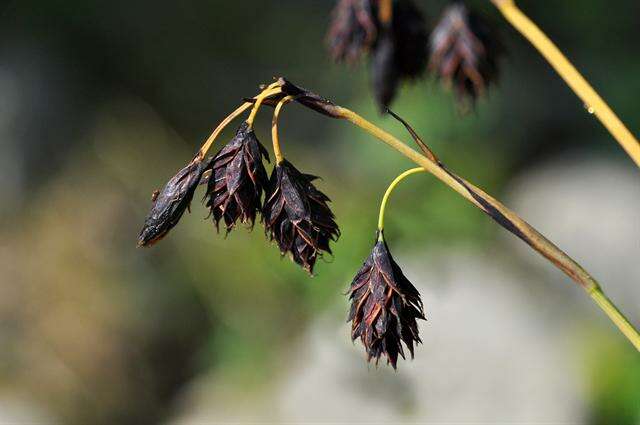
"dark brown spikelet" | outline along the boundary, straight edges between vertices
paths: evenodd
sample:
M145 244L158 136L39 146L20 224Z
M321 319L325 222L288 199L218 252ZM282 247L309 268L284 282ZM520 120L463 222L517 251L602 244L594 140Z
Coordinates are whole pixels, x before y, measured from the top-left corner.
M428 37L425 20L421 12L414 2L410 0L398 0L394 2L393 13L392 28L396 46L396 58L397 66L402 77L406 79L410 79L420 77L427 65L428 48Z
M495 32L475 14L467 9L463 3L458 2L448 7L445 11L439 23L430 37L430 53L429 70L447 85L453 85L458 101L463 102L467 99L473 104L498 77L497 60L503 50Z
M330 54L336 62L346 62L351 64L355 63L358 59L374 45L377 35L377 20L373 12L373 3L377 0L339 0L334 9L331 23L327 35L327 42Z
M249 226L253 227L258 212L261 208L261 200L263 192L267 188L268 178L263 163L263 159L270 160L267 151L257 139L253 130L245 121L237 131L235 137L212 158L207 167L211 172L205 197L207 206L210 210L218 230L220 221L223 220L228 234L238 221Z
M269 183L263 214L266 233L270 240L275 240L278 245L282 255L289 254L294 262L300 265L312 275L317 258L324 252L331 253L329 243L338 239L340 233L333 214L328 205L329 198L317 189L312 183L317 177L301 173L288 161L284 160L274 168Z
M375 98L382 112L391 103L401 80L415 78L421 75L426 67L428 38L423 15L412 0L396 0L392 1L391 19L386 22L381 22L379 0L339 0L334 10L333 17L327 36L327 41L332 58L338 62L354 63L366 53L370 53L371 79Z
M419 292L404 275L392 257L383 237L377 240L371 253L354 279L349 290L351 305L348 321L352 323L352 339L360 339L366 350L368 362L375 358L376 365L383 355L387 357L387 361L395 369L399 355L405 358L402 342L406 345L413 359L414 351L414 343L421 343L418 333L417 319L425 319Z
M420 11L411 0L398 0L393 2L392 19L390 23L379 23L379 35L373 48L371 62L372 84L375 97L381 111L383 111L390 105L394 98L401 80L411 80L420 76L426 67L427 57L427 35L424 19Z
M143 228L139 234L138 241L138 246L151 246L165 236L179 221L183 214L189 207L204 170L202 158L196 157L184 168L179 171L160 191L155 191L152 198L153 205L145 220Z
M371 65L371 79L374 97L381 112L390 105L397 91L400 81L401 75L396 62L396 45L393 38L393 34L389 32L385 32L377 42L376 49L372 52Z

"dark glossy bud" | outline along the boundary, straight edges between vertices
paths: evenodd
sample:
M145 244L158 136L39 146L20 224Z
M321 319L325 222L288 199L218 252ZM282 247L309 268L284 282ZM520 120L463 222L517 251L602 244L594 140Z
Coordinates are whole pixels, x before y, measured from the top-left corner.
M390 105L394 98L401 81L414 79L420 76L426 67L427 57L427 36L424 19L420 11L411 0L398 0L393 2L391 23L379 23L379 35L371 54L371 67L373 91L380 110L384 111Z
M385 32L376 45L376 49L372 52L371 65L371 75L374 97L381 111L384 111L394 98L400 81L400 71L397 65L395 43L391 32Z
M162 190L154 192L152 199L153 205L145 221L143 228L139 234L138 241L138 246L151 246L165 236L179 221L183 214L189 207L204 170L201 158L196 157L186 167L181 170L166 184Z
M392 26L396 49L396 60L398 69L401 76L406 79L410 79L420 77L426 68L428 52L428 37L425 20L422 13L413 1L409 0L398 0L394 2Z

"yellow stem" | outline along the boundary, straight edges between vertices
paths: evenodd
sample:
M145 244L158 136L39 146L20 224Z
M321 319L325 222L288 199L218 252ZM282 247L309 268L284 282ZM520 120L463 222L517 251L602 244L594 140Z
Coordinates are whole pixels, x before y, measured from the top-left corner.
M273 117L272 122L272 140L275 159L276 165L281 163L284 159L280 147L279 139L278 134L278 123L281 110L284 105L295 99L295 96L287 96L279 101L275 108Z
M205 156L212 145L221 132L226 128L226 126L238 116L251 107L254 103L248 102L244 103L224 119L215 129L200 149L198 155L201 159Z
M590 294L592 298L614 323L627 338L628 338L638 351L640 351L640 335L638 333L627 319L601 290L595 290Z
M219 135L226 127L231 122L236 118L243 113L255 104L251 102L246 102L241 105L234 111L225 118L214 130L202 146L199 151L198 156L201 160L205 156ZM262 91L260 95L253 98L258 99L262 94L271 89L280 85L277 81L268 86Z
M251 111L250 115L246 121L250 127L253 127L253 123L263 101L267 98L281 92L281 88L275 86L279 83L276 82L267 87L263 92L258 95Z
M393 15L393 0L380 0L378 8L378 18L380 22L386 26L390 26Z
M337 106L334 113L382 141L408 158L443 182L481 210L487 213L487 209L469 192L469 188L484 198L515 227L519 232L527 237L526 243L543 256L582 287L619 328L628 339L640 350L636 342L640 339L640 335L605 296L597 281L580 265L516 214L498 201L474 185L450 172L434 161L414 150L401 141L349 109Z
M384 228L384 217L388 200L391 194L395 188L402 180L411 175L417 173L426 171L424 168L420 167L407 170L396 177L389 186L386 191L383 197L381 204L379 213L378 228L379 231L382 232Z
M623 148L636 164L640 167L640 143L587 81L537 25L528 18L517 6L513 0L491 0L511 24L538 50L576 94L584 103L589 112L595 114L602 123Z

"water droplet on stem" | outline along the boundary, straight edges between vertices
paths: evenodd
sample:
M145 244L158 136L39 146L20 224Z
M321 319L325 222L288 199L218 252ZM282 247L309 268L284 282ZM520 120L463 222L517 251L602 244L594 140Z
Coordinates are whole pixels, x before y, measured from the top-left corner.
M595 108L587 104L584 104L584 108L586 109L589 114L594 114L595 112Z

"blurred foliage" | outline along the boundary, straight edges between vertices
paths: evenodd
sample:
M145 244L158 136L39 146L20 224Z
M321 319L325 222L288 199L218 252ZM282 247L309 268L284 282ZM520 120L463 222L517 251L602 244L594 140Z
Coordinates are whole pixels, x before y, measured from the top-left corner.
M376 113L368 87L366 64L350 70L330 63L322 44L332 2L290 0L229 2L196 0L184 2L19 0L0 3L0 157L1 231L0 342L4 349L0 359L0 385L36 401L65 423L147 423L169 418L184 387L206 371L231 388L258 388L269 380L313 317L338 302L346 313L344 290L373 245L378 203L388 181L411 164L359 130L293 106L284 111L281 129L284 153L302 171L325 177L318 186L330 196L344 235L313 280L266 243L260 225L251 233L238 229L227 237L217 235L197 195L192 210L161 244L149 250L135 249L135 238L146 213L151 192L184 165L218 121L272 76L280 75L362 113L396 134L405 134L401 125ZM510 53L503 65L502 83L471 114L460 116L449 94L427 80L404 88L392 109L405 117L449 166L498 197L514 176L541 160L571 150L592 149L622 161L627 159L534 50L503 22L487 1L471 1L501 29ZM628 94L640 90L637 35L640 6L634 2L573 1L548 3L522 0L521 5L566 50L633 129L640 127L636 98ZM394 195L387 214L388 242L406 252L449 244L466 244L490 250L498 227L428 175L409 178ZM637 408L638 376L634 354L612 350L601 354L612 359L607 379L593 390L593 423L632 423ZM432 25L445 1L419 0ZM269 116L258 118L257 134L268 147ZM218 146L233 134L229 128Z
M591 357L587 363L589 367L591 407L592 405L590 424L604 424L613 423L623 425L637 425L640 421L640 364L637 353L632 347L615 342L607 337L601 336L594 345L596 348L590 353ZM606 363L601 361L607 359Z

